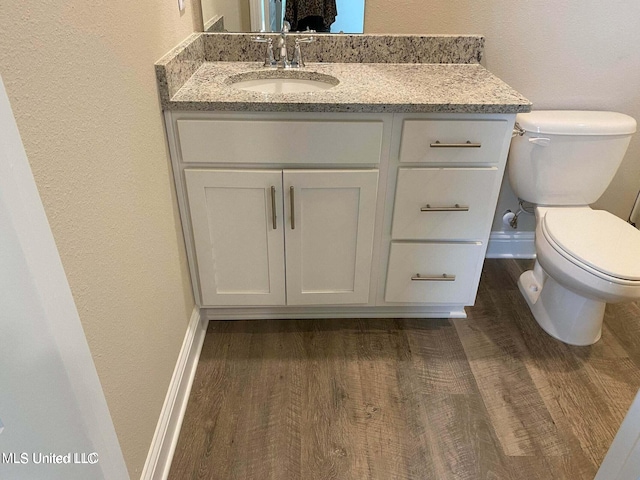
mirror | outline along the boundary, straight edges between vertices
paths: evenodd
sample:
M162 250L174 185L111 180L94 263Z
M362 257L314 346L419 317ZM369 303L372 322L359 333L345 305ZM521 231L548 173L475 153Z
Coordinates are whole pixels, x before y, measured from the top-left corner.
M304 31L308 28L317 32L336 33L363 33L364 21L364 6L365 0L200 0L202 19L205 32L280 32L282 27L283 18L291 23L292 31Z

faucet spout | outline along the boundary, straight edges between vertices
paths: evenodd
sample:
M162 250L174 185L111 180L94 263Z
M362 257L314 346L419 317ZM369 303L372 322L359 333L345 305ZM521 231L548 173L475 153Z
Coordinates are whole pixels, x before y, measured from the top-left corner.
M290 24L288 21L284 21L278 42L279 55L278 68L290 68L290 63L288 57L287 45L286 41L286 37L290 30Z

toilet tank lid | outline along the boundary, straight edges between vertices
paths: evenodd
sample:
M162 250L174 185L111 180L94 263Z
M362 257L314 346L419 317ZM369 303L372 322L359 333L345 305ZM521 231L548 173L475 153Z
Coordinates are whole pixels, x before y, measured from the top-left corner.
M528 113L521 113L516 116L516 121L523 130L533 133L563 135L619 135L632 134L636 132L636 119L622 113L601 111L576 111L554 110L541 110Z

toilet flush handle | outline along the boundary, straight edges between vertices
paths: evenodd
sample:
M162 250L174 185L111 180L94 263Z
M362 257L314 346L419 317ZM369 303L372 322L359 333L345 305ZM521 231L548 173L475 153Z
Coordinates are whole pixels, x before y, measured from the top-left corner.
M532 137L534 138L529 138L529 142L542 146L546 146L550 145L551 139L547 137Z

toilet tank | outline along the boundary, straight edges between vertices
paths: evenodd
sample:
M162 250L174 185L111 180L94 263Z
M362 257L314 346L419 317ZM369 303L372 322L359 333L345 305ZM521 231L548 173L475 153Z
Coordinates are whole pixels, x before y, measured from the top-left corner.
M507 166L510 184L518 197L526 201L540 205L587 205L593 203L602 195L614 176L624 156L632 135L636 130L636 120L622 113L587 111L535 111L530 113L516 115L516 122L525 133L512 139Z

